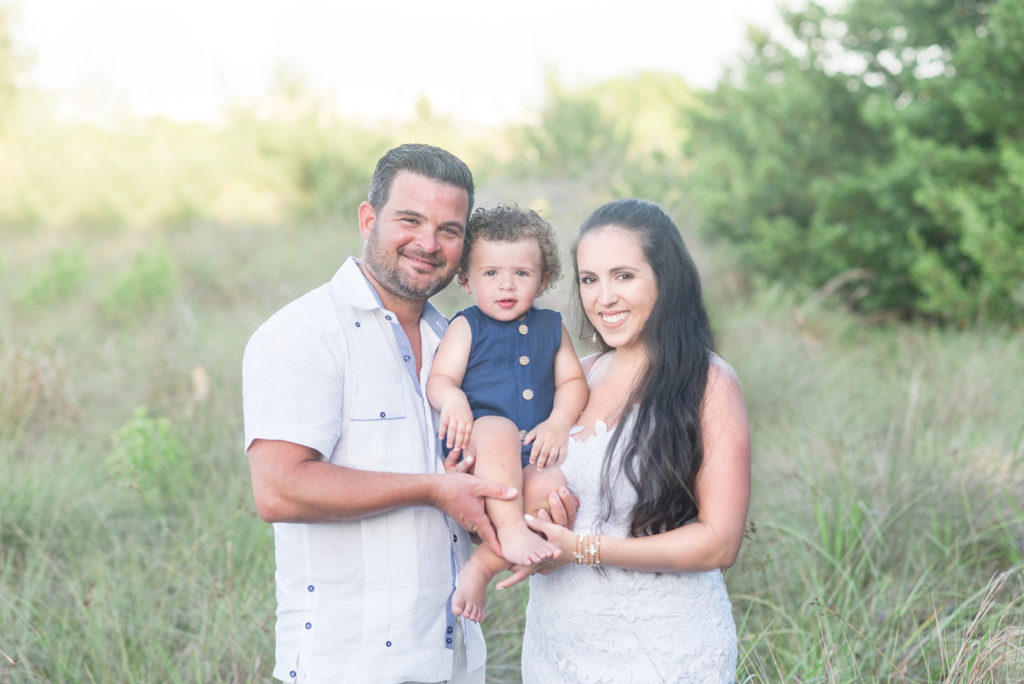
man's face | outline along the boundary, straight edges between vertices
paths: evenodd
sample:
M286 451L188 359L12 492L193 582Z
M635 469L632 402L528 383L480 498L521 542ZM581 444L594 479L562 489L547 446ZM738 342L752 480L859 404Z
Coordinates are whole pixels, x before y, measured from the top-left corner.
M469 203L468 193L463 189L402 170L395 177L386 204L377 211L366 201L359 207L360 230L366 241L363 266L374 281L389 294L403 301L422 302L445 287L455 274L462 254Z

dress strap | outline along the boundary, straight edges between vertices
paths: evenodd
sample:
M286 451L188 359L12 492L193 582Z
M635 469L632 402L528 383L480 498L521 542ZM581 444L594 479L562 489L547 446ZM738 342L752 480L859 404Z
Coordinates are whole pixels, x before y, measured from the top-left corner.
M585 373L585 379L589 385L592 375L598 366L610 356L610 352L604 352L597 356L589 366Z

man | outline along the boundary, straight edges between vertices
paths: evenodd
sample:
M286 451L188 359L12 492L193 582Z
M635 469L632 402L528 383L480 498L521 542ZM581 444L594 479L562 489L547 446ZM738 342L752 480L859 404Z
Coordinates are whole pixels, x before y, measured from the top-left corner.
M478 624L455 618L449 606L457 571L473 550L466 529L495 545L497 540L484 509L484 498L512 499L516 489L467 474L471 458L458 465L441 460L435 417L423 390L446 319L426 300L447 285L458 268L474 190L471 173L464 163L446 151L426 145L403 145L388 152L377 164L367 201L358 208L359 229L366 242L362 260L348 258L331 281L284 307L259 328L248 343L243 362L243 402L246 444L256 506L262 520L274 523L278 610L275 678L288 682L484 682L485 647Z

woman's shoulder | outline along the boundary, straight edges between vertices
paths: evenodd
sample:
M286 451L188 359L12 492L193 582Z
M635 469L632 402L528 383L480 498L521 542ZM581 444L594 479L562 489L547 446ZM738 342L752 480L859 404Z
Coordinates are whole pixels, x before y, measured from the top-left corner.
M580 363L585 375L588 376L590 372L598 362L608 352L597 352L592 354L585 356L580 359Z
M734 382L739 383L738 375L729 363L713 351L709 353L709 382L712 377L717 378L723 376Z
M742 387L738 375L731 365L715 352L710 352L707 384L706 395L714 395L728 393L736 393L742 397Z

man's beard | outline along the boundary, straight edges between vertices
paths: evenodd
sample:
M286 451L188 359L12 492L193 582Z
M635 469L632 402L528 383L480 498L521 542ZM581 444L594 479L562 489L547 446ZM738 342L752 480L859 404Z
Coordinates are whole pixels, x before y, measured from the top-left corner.
M436 266L443 266L444 262L437 257L418 251L404 249L389 253L381 249L376 231L371 231L366 247L363 263L379 285L392 295L401 299L411 301L424 301L446 287L454 275L454 267L434 280L423 284L411 282L399 264L399 259L406 256L422 259Z

